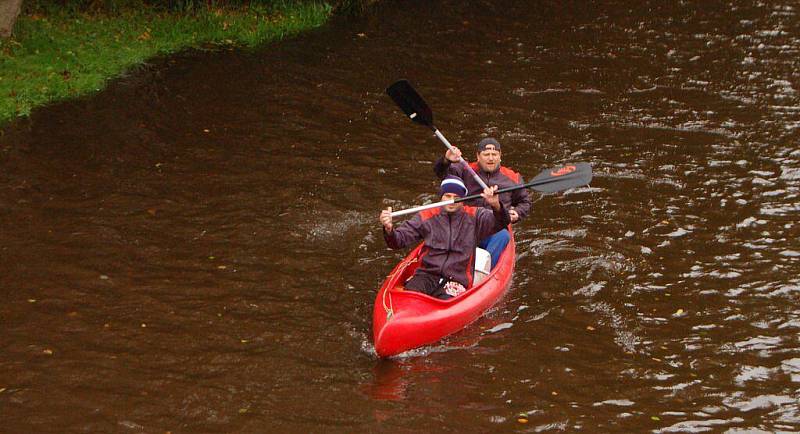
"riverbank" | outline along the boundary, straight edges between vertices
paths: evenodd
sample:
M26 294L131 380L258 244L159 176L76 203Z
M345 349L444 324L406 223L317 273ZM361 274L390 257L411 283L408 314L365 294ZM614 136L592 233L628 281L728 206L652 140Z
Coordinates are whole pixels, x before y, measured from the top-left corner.
M85 11L58 7L40 8L21 14L11 39L0 41L0 126L19 116L26 116L36 107L98 91L104 88L109 79L122 75L132 67L143 63L153 56L172 53L187 48L203 48L223 46L252 47L323 25L333 13L333 6L329 3L293 1L277 1L270 5L265 4L222 8L202 8L185 11L166 10L149 7L118 10Z

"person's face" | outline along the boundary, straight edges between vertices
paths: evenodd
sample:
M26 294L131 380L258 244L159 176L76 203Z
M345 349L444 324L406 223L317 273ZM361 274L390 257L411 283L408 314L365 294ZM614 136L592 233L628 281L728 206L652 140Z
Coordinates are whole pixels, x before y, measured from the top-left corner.
M501 160L501 151L496 149L495 150L495 146L490 144L491 145L487 145L483 151L477 153L476 157L480 168L484 171L489 172L493 172L499 168Z
M456 211L463 207L463 202L452 204L446 205L442 208L444 208L446 212L451 213ZM454 200L459 198L459 196L453 193L444 193L441 198L442 201L450 200Z

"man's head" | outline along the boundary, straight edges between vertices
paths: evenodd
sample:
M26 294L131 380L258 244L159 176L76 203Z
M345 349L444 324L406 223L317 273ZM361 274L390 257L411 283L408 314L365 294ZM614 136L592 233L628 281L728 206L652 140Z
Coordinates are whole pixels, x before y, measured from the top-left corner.
M467 189L463 182L459 177L453 175L449 175L443 179L440 185L439 193L442 200L451 200L466 196L467 194ZM464 206L461 202L444 206L445 211L449 212L453 212Z
M476 158L480 169L487 172L494 172L500 167L501 157L501 145L497 140L491 137L488 137L481 140L478 144Z

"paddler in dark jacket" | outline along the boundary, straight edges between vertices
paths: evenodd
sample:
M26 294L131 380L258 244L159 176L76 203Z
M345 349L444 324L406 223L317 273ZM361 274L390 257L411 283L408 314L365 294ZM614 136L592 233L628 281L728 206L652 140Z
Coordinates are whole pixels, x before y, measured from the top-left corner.
M492 186L496 185L501 189L524 183L522 176L510 168L501 165L501 144L491 136L481 140L477 146L476 161L469 165L487 185ZM476 194L484 190L463 164L457 164L462 156L460 150L455 147L437 160L434 166L435 173L441 179L448 175L454 175L463 179L470 195ZM500 201L509 212L511 223L515 223L525 218L531 210L531 202L527 189L521 189L500 194ZM500 255L510 239L510 233L505 230L497 233L488 238L481 240L479 247L486 249L491 253L493 267L497 262ZM467 204L474 206L489 206L481 199L476 199Z
M473 272L475 251L478 241L504 229L510 222L509 213L494 193L497 186L484 189L482 196L489 208L465 206L461 203L452 204L437 208L422 211L409 220L395 227L392 223L391 208L382 211L380 217L384 232L385 241L390 248L397 249L413 245L424 239L424 244L420 265L413 277L405 283L405 289L424 293L442 299L447 299L462 293L471 284ZM449 200L465 196L468 191L462 180L455 176L448 176L441 182L440 195L442 200Z

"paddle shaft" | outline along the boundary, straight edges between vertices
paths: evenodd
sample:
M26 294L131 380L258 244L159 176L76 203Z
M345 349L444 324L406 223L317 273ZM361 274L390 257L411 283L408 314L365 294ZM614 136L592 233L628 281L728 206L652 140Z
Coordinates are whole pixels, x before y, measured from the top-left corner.
M449 150L454 150L453 146L433 124L433 112L425 101L407 80L398 80L387 88L386 92L403 112L415 123L426 126L432 130L436 136ZM464 159L459 156L459 162L464 165L467 170L474 177L475 181L485 189L487 185Z
M395 217L414 213L433 208L437 208L455 203L455 200L447 200L420 206L403 210L397 211L393 211L391 214L392 217Z
M531 181L527 183L512 186L497 190L495 194L510 192L525 188L532 188L543 185L555 183L563 183L574 179L579 180L584 177L583 173L577 171L568 174ZM475 194L455 199L442 201L420 206L398 211L391 212L392 217L400 216L410 214L429 209L481 198L481 194ZM572 188L578 185L571 185L567 188Z
M478 184L484 189L488 187L488 186L479 176L473 169L463 158L464 157L459 157L459 161L470 173ZM436 135L445 145L448 149L452 151L454 149L453 145L449 142L439 130L432 125L431 127Z

